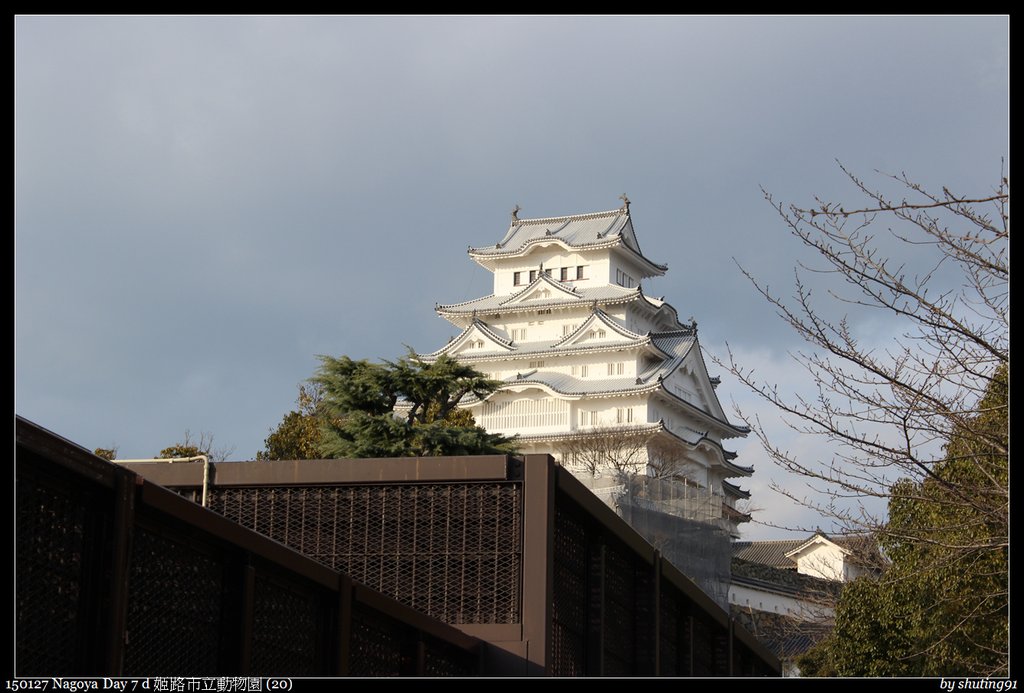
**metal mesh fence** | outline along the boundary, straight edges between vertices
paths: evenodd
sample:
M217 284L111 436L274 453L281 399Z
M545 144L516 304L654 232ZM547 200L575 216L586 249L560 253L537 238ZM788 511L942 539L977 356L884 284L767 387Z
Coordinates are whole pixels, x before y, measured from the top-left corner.
M353 610L352 631L352 647L350 657L350 676L399 676L411 668L410 655L403 646L404 640L401 625L382 614L358 606Z
M480 670L480 643L368 590L356 589L346 580L250 532L246 532L149 483L142 483L132 472L99 459L26 421L18 419L15 489L16 569L15 676L118 676L329 675L348 668L354 650L384 652L383 641L399 642L400 666L386 656L365 657L351 667L361 675L474 675Z
M81 604L87 509L81 495L70 488L43 484L37 478L21 475L16 484L17 522L16 559L17 569L16 584L16 638L19 675L47 675L55 672L78 672L85 640L81 636L85 620Z
M684 676L689 674L689 668L688 647L684 649L683 635L681 631L687 617L682 613L680 600L675 590L666 588L662 590L660 604L660 621L659 625L660 651L660 669L659 674L663 676Z
M425 644L424 663L424 675L441 677L452 676L466 677L475 675L478 669L477 659L442 642L434 639L427 639Z
M317 644L323 642L321 617L326 611L329 605L314 592L309 590L298 589L261 575L255 581L252 642L252 674L266 676L273 675L310 676L324 670Z
M560 506L556 506L556 516L554 538L554 591L552 597L552 640L550 670L553 676L582 676L586 674L586 658L588 615L588 588L587 537L584 525Z
M636 634L641 629L640 616L634 602L636 594L633 557L613 543L606 547L604 570L604 675L627 676L636 673Z
M240 488L220 487L210 493L210 508L239 523L279 541L333 569L345 572L358 582L443 621L454 624L515 623L519 621L522 526L520 483L417 484Z
M219 672L223 566L217 558L206 555L195 546L180 543L139 526L134 536L128 586L128 603L125 653L125 674L130 676L193 675L213 675Z

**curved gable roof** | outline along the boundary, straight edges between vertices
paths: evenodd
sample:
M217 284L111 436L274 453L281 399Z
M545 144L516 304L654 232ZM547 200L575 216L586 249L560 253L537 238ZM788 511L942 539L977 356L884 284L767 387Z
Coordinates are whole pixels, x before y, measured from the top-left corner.
M514 218L502 239L494 245L468 248L470 256L475 258L510 257L525 254L532 246L555 242L568 249L578 250L582 249L610 247L621 245L647 265L653 274L664 274L668 266L651 261L642 254L636 238L628 208L623 207L615 210L567 216L530 219Z
M474 318L471 324L439 350L428 354L423 354L420 358L433 359L445 354L456 353L466 342L481 336L485 342L493 347L490 351L493 356L493 352L506 353L514 351L515 347L511 341L503 337L490 328L486 323Z

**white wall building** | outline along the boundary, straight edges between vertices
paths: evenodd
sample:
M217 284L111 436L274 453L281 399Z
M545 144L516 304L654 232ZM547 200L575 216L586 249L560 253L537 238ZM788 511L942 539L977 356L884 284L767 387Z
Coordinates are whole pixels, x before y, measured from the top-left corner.
M795 660L830 632L834 623L834 610L842 585L862 575L877 573L883 560L871 535L860 534L830 537L819 530L807 539L733 542L734 558L728 596L730 610L753 634L761 639L782 660L784 676L800 675Z
M643 281L664 274L668 268L649 259L640 251L627 202L618 210L553 218L519 219L514 211L508 230L496 244L468 249L470 257L493 274L492 294L459 303L435 306L438 313L463 331L440 350L420 356L427 361L447 353L505 385L485 401L466 401L478 424L492 432L518 436L522 453L549 452L574 473L603 475L622 465L634 472L675 476L719 499L721 516L736 537L738 524L750 518L736 506L750 495L726 479L749 476L753 470L734 464L735 454L722 447L725 439L747 435L748 429L729 422L714 392L719 380L709 377L698 342L696 321L680 324L676 310L662 299L644 294ZM621 442L621 453L603 459L587 446L605 447L609 439Z

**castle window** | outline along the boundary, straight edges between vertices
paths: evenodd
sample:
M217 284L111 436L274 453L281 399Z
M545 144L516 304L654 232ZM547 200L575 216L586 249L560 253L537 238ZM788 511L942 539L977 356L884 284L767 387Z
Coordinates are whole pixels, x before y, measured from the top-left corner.
M586 266L577 266L576 279L580 280L584 279L584 267Z
M522 272L517 271L513 273L513 280L514 286L517 286L521 285L521 276Z
M529 273L529 279L530 283L534 282L536 280L537 276L537 270L531 270Z
M568 275L569 267L561 267L560 270L560 281L568 281Z

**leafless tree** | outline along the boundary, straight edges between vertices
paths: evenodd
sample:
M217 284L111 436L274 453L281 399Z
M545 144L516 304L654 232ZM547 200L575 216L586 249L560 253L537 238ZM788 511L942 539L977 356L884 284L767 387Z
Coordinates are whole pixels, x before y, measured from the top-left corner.
M653 434L650 430L637 426L600 426L585 430L560 444L563 464L579 469L596 476L603 475L635 474L643 472L647 456L647 443Z
M980 654L959 660L963 670L981 676L1005 671L1006 651L999 619L1006 619L1008 518L1009 243L1008 180L1003 176L991 192L973 196L930 192L903 174L883 177L880 185L897 187L894 197L839 166L865 202L853 206L818 199L810 206L786 205L764 193L792 235L809 250L810 259L795 268L795 288L791 296L782 296L745 269L743 273L807 347L790 355L807 371L814 394L808 397L789 391L739 363L731 350L720 364L782 414L784 422L797 433L825 438L832 456L825 460L799 458L773 442L760 419L740 412L778 467L806 479L826 500L810 500L779 484L775 489L831 518L849 531L872 531L888 552L904 557L898 576L904 585L944 585L970 569L985 573L953 595L934 595L926 608L945 609L949 627L923 623L900 657L939 661L971 648ZM859 329L859 318L874 314L894 325L890 344L875 345ZM879 517L864 502L872 497L888 504L889 517ZM821 295L811 288L820 282L828 287ZM945 577L928 583L928 575Z
M211 462L224 462L233 452L233 448L214 448L214 435L207 432L201 432L197 438L187 428L181 441L161 450L157 457L162 458L185 457L204 455L208 457Z
M826 437L836 454L829 464L799 459L773 444L759 420L745 417L773 460L784 469L815 481L831 493L831 500L814 507L854 528L870 522L869 515L841 501L867 497L887 498L896 478L930 478L946 444L958 431L978 435L1007 453L1000 440L978 425L978 403L996 379L1005 381L1009 355L1008 302L1008 183L1003 177L992 193L967 199L944 188L941 194L930 193L903 175L887 177L901 185L909 198L894 200L840 166L868 203L852 209L818 199L813 207L786 206L764 193L794 236L811 250L817 265L800 263L795 272L795 291L791 297L781 296L744 269L743 273L783 319L811 348L791 355L808 373L818 392L813 399L791 394L738 363L730 349L724 366L763 399L783 411L793 431ZM900 322L890 346L880 349L857 336L855 323L844 313L836 312L836 302L858 310L880 311ZM912 251L913 266L889 259L875 229L888 224L887 236ZM833 279L827 291L829 305L819 303L804 279L804 273L829 274ZM998 484L987 492L1007 499L1007 489Z

